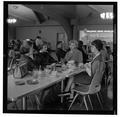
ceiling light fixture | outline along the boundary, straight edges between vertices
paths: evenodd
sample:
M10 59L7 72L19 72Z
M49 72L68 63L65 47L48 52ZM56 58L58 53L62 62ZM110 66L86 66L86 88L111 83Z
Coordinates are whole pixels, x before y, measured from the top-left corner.
M7 21L8 23L13 24L17 22L17 19L13 18L8 18Z
M105 12L103 13L100 14L101 19L113 19L113 12Z

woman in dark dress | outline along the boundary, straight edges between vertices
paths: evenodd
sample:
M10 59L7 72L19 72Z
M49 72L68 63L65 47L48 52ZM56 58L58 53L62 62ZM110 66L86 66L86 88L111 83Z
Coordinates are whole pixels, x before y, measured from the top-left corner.
M50 56L48 50L47 52L48 46L46 42L44 42L41 48L41 49L37 55L35 56L34 61L37 68L38 70L41 66L41 70L44 70L49 64L50 66L56 62L58 61L56 61ZM53 87L49 87L49 88L43 90L38 93L38 95L40 99L41 104L44 104L46 101L46 98L49 97L50 93L51 90L52 92L53 96L52 94L53 97L49 98L49 100L47 100L49 103L51 100L55 100L53 95L55 95L55 92L53 92Z
M44 42L42 46L42 48L39 52L35 57L34 59L36 67L39 69L40 65L41 67L41 68L43 71L46 66L56 62L49 54L47 50L47 43Z

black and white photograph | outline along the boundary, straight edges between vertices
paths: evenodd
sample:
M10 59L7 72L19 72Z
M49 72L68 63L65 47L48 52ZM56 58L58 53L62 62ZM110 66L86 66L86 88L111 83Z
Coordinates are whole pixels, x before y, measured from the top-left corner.
M92 114L117 115L117 2L93 2L89 1L87 2L49 1L4 1L3 4L3 65L3 113L15 113L22 114L20 113L37 114Z

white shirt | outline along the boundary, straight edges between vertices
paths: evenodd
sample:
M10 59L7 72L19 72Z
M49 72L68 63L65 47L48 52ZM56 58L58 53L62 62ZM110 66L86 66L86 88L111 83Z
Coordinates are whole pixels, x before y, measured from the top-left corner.
M91 75L91 64L96 57L100 55L100 52L97 54L96 55L91 62L87 63L89 67L86 67L86 71L89 75L90 77Z

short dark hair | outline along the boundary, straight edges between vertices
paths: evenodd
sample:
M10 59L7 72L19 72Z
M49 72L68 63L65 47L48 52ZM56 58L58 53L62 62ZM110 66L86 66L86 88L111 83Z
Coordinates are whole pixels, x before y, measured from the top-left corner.
M62 43L62 41L58 41L57 44L58 45Z
M83 45L83 41L79 40L78 42L78 46L82 46Z
M37 36L36 39L41 39L41 37L39 36Z
M98 51L101 51L103 48L103 44L101 40L97 39L93 41L90 43L96 47Z
M20 54L25 54L29 52L29 49L25 47L21 47L20 50Z
M32 46L33 42L32 44L32 41L27 41L28 45L31 46Z

